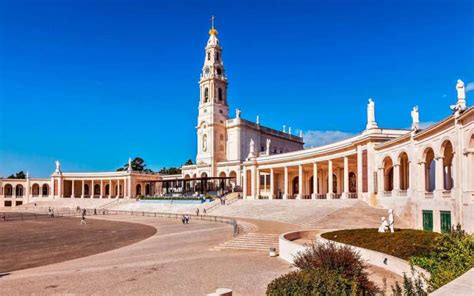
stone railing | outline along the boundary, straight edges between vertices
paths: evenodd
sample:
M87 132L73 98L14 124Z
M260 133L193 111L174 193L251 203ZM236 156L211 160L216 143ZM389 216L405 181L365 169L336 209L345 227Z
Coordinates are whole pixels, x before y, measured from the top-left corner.
M358 198L358 194L356 193L348 193L347 196L348 199L356 199Z
M398 195L404 197L406 197L408 194L407 190L400 190Z
M325 194L316 194L316 199L327 199L327 195Z
M434 193L432 192L426 191L424 194L425 198L433 198L434 197Z
M445 198L451 198L451 190L444 190L442 193L442 197Z
M383 193L383 197L391 197L392 195L392 191L384 191Z
M341 193L336 193L332 194L332 199L341 199L342 195Z

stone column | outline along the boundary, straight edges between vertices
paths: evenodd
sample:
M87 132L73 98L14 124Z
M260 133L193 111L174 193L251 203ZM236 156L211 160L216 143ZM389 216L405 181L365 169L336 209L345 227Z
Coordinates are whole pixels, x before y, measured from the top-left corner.
M285 166L284 169L284 190L283 199L288 199L288 167Z
M435 190L438 194L438 197L441 197L442 193L444 190L444 169L443 164L444 158L443 156L440 156L436 157L436 165L435 169L436 171L435 176Z
M94 181L92 178L91 183L91 187L89 191L89 194L91 198L94 198L94 192L95 194L94 189Z
M256 168L254 164L251 168L251 194L252 198L259 198L256 195Z
M72 194L72 198L75 198L75 180L73 180L71 181L72 185L72 192L71 190Z
M316 162L314 163L313 164L313 188L312 199L316 199L318 192L318 166Z
M328 192L327 197L328 199L332 199L333 197L333 165L332 160L328 160Z
M84 193L85 185L84 180L81 180L81 198L84 198Z
M243 197L244 199L247 198L248 193L247 190L248 192L247 186L248 182L247 177L247 170L244 166L243 171Z
M300 165L298 167L298 192L297 199L302 199L303 193L303 167L304 166Z
M363 164L362 147L359 145L357 148L357 190L358 198L361 198L361 196L363 192Z
M128 196L126 197L131 198L132 198L132 181L131 176L129 176L127 182L127 194Z
M344 158L344 166L343 173L344 179L343 184L344 188L343 191L342 198L348 198L349 196L349 163L348 158L346 155Z
M400 190L400 165L399 163L395 163L393 166L393 184L392 197L397 197Z
M381 197L383 196L384 192L384 168L382 167L378 169L378 175L377 173L378 181L378 196Z
M101 178L100 183L100 198L103 198L103 181Z
M59 198L63 197L62 191L63 183L62 185L63 181L61 177L59 177L58 180L58 197L61 197ZM54 193L54 180L53 182L53 189L52 189Z
M109 194L108 198L111 198L112 196L113 190L112 183L112 179L109 179Z
M274 197L274 190L275 186L274 181L274 172L273 168L270 168L270 194L269 199L273 199Z

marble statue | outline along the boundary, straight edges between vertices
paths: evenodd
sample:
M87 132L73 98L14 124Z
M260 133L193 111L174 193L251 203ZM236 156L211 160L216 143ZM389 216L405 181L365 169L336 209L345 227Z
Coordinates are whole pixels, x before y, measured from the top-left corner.
M290 134L292 134L292 129L290 126L288 129L288 134L292 135Z
M55 172L56 173L60 173L61 171L61 165L59 161L57 159L55 162L56 167Z
M241 116L241 110L237 108L235 111L236 117L236 118L240 118Z
M369 97L367 108L367 124L366 129L368 129L377 128L377 124L375 120L375 105L374 101L370 98Z
M132 171L132 161L130 157L128 160L128 167L127 171L130 172Z
M381 233L385 233L387 228L389 227L389 225L385 217L381 217L381 224L378 229L378 232Z
M457 82L456 87L458 100L465 100L465 90L464 83L463 81L458 79Z
M283 132L286 133L286 125L283 125Z
M256 118L256 124L260 125L258 124L260 124L259 115L257 115Z
M411 112L412 122L412 130L418 130L419 128L419 115L418 106L414 106Z
M270 155L270 151L271 139L266 139L266 154L269 155Z
M248 158L251 159L249 158L254 158L256 157L255 152L255 144L253 140L254 139L251 139L249 145L249 153Z
M304 131L300 130L299 135L300 138L303 138L303 132Z
M394 233L394 220L393 209L389 209L388 212L388 226L390 230L391 233Z

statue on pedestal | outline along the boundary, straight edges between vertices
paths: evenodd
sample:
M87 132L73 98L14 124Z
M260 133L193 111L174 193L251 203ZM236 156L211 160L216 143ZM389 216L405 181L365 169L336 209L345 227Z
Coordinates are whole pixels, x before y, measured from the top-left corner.
M128 172L132 172L132 161L130 157L128 160L128 166L127 170Z
M419 115L418 106L414 106L411 112L412 122L412 130L419 130Z
M249 145L249 152L248 157L249 159L254 158L256 157L255 152L255 144L253 140L254 139L251 139Z
M370 98L369 97L367 108L367 122L366 129L378 128L376 121L375 120L375 105L374 101Z
M266 154L269 155L270 155L270 151L271 139L267 139L266 142Z
M238 108L237 107L235 111L236 117L236 118L240 118L241 116L241 110Z
M61 173L61 165L59 161L57 159L55 162L56 167L55 172L56 173Z

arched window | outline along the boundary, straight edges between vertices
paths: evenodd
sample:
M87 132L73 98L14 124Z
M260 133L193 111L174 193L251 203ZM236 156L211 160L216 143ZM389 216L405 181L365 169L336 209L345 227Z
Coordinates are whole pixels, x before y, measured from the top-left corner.
M16 196L19 197L23 196L23 186L19 184L16 187Z
M32 189L32 196L39 196L40 190L40 188L38 184L33 184Z
M209 51L207 54L207 60L210 60L211 58L211 54Z
M443 188L446 190L451 190L453 186L452 167L453 159L454 155L453 151L453 147L450 141L445 141L447 142L444 142L442 147L443 153Z
M9 197L11 197L13 194L13 189L12 185L8 184L6 184L4 188L4 196Z
M49 194L49 186L48 184L44 184L42 187L42 195L44 196L48 196Z
M428 192L433 192L435 188L436 184L436 179L435 175L436 169L436 163L434 157L434 152L431 148L427 148L425 151L425 190Z
M206 87L204 91L204 103L207 103L209 99L209 89Z
M384 160L383 163L383 172L384 190L385 192L389 192L393 190L393 163L391 158L387 156Z
M216 52L216 60L218 63L219 59L219 52Z
M223 96L222 89L220 88L218 88L218 97L219 101L222 101L223 100Z
M404 152L400 154L399 158L399 162L400 166L399 165L400 185L400 189L403 190L407 190L409 187L409 162L408 155Z
M94 187L94 195L100 195L100 186L99 184L95 184Z
M105 187L105 195L110 195L110 187L108 183Z

